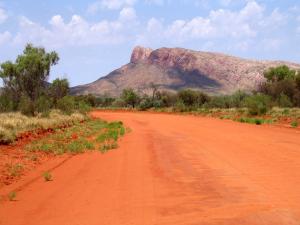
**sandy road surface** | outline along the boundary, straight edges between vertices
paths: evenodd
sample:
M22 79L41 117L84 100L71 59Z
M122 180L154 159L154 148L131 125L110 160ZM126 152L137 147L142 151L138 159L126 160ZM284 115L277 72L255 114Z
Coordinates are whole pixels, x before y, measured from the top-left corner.
M46 183L41 179L33 183L18 193L17 201L3 203L0 207L0 225L203 225L219 224L224 225L271 225L300 224L300 132L292 129L250 125L215 119L186 116L134 113L122 113L94 112L95 116L110 120L121 120L133 130L121 142L121 147L104 155L96 153L77 155L53 171L54 181Z

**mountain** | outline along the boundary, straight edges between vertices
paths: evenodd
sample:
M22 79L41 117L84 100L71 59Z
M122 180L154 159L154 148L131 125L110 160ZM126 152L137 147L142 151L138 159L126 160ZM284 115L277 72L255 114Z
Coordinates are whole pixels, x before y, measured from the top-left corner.
M199 90L211 94L230 94L237 90L241 90L250 91L256 89L260 83L264 81L263 72L269 68L278 66L284 64L294 69L300 69L300 64L280 61L263 61L249 60L223 54L217 53L195 51L181 48L162 48L155 50L138 46L134 48L131 57L130 63L127 64L92 83L71 88L71 93L77 95L93 94L98 96L106 94L114 96L118 96L124 88L132 88L141 93L150 93L152 84L157 86L159 90L176 91L187 88Z

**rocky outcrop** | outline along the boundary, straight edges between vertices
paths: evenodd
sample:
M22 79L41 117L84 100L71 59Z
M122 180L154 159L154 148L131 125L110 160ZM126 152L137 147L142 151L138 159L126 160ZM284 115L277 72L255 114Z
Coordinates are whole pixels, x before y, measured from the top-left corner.
M136 46L138 47L135 47L132 53L130 62L133 63L138 63L146 61L149 57L151 53L153 50L150 48L145 48L140 46Z
M142 93L151 93L150 85L155 84L160 90L175 91L186 88L190 88L202 91L211 94L229 94L238 90L253 91L264 81L263 72L269 68L285 64L294 69L300 69L300 65L294 63L278 61L263 61L249 60L217 53L195 51L179 48L162 48L155 50L138 46L132 52L130 63L118 69L90 84L75 87L71 89L71 93L76 94L89 94L101 95L106 94L118 96L124 88L132 88Z

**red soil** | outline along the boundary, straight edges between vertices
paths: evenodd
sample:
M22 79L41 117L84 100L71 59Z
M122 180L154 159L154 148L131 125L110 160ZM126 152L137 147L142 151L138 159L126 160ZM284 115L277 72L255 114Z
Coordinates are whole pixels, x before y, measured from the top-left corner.
M38 130L34 132L26 132L22 134L18 137L18 140L14 143L10 145L0 145L0 188L6 185L12 184L14 182L21 179L21 177L31 171L38 166L42 164L52 158L53 158L53 155L44 153L42 152L32 153L24 151L24 147L29 143L40 138L55 132L51 129L47 130ZM22 165L22 169L17 176L12 176L10 173L9 168L18 164Z
M258 126L202 117L124 112L94 112L93 115L108 120L121 120L133 130L120 141L120 148L103 155L97 152L75 156L52 171L53 182L45 182L41 177L18 191L16 201L0 203L0 225L101 225L151 225L212 225L216 224L229 225L271 225L300 224L300 134L299 130L268 126ZM26 178L32 179L33 175Z

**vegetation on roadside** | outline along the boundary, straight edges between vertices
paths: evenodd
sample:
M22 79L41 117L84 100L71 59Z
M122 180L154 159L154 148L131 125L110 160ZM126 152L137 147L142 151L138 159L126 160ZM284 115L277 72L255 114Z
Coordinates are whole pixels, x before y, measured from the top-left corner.
M54 154L58 155L66 153L73 153L75 154L93 150L100 150L101 152L105 152L111 149L114 149L118 147L117 143L120 137L125 134L125 129L122 122L113 122L109 123L101 120L92 119L85 122L83 126L81 123L76 123L71 127L56 129L55 133L48 135L48 136L32 142L25 147L26 150L30 152L35 152L40 151Z
M4 87L1 89L0 100L0 112L6 112L19 111L23 114L29 116L36 116L41 114L46 117L52 109L58 109L69 115L76 111L77 112L86 113L90 108L90 103L88 98L69 96L69 83L67 79L57 79L50 83L48 81L51 67L57 64L59 60L59 55L55 52L46 52L45 48L38 47L28 44L25 48L22 54L18 56L15 62L9 61L5 62L0 65L0 78L2 78Z
M0 144L7 144L11 143L18 138L18 136L27 132L34 132L48 130L52 130L61 127L68 127L76 123L86 120L86 116L82 114L78 113L74 113L70 115L63 114L58 110L52 110L47 117L41 115L34 117L29 117L17 112L5 113L0 113Z
M164 91L160 91L156 86L152 85L152 95L140 95L132 89L125 89L119 98L112 98L105 96L101 98L95 98L94 102L98 108L121 109L131 109L144 111L147 110L163 112L189 113L207 115L213 115L222 119L230 119L246 123L259 124L272 123L284 120L294 120L289 122L292 127L297 127L300 117L300 113L297 107L300 107L300 71L293 70L284 65L267 70L264 74L266 80L260 86L258 91L250 92L237 91L231 95L211 96L199 91L188 89L182 90L177 93L172 93Z
M0 112L10 112L19 111L26 116L43 117L47 120L51 120L51 110L56 109L67 115L71 115L75 112L81 113L85 113L93 107L106 108L120 108L140 110L144 110L167 111L185 113L201 113L209 115L211 111L219 110L223 111L221 116L226 117L232 117L223 112L232 109L240 113L239 117L231 118L238 121L258 124L263 123L269 123L267 116L277 107L284 108L288 112L295 108L300 107L300 72L292 69L284 65L269 69L264 73L265 81L260 86L258 90L251 92L238 91L230 95L211 96L199 91L189 89L185 90L181 90L177 93L173 93L159 90L159 86L152 84L148 87L153 91L148 95L140 93L130 88L123 90L122 94L117 98L106 95L101 97L96 97L92 95L82 96L69 96L69 82L65 79L57 79L50 83L47 82L50 73L51 67L57 64L59 60L59 55L55 52L48 52L43 48L38 47L28 44L25 48L22 54L18 56L15 62L9 61L1 64L0 71L0 78L2 78L4 86L0 96ZM18 133L13 129L7 128L7 125L1 125L0 119L0 143L9 143L17 137ZM294 121L288 121L293 128L299 123L299 116L292 117L287 112L286 116ZM71 149L76 149L76 145L82 145L82 143L78 143L70 146ZM4 121L9 120L3 115ZM259 119L266 120L261 122ZM115 147L110 145L108 148ZM274 118L270 119L274 122Z

